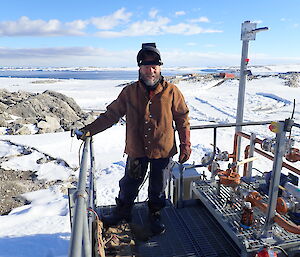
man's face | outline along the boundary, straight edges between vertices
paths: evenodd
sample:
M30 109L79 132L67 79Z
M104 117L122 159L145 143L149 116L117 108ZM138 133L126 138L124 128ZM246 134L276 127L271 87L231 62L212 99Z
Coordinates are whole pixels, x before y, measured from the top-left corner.
M160 79L161 69L159 65L141 65L140 68L140 76L144 83L148 86L154 86Z

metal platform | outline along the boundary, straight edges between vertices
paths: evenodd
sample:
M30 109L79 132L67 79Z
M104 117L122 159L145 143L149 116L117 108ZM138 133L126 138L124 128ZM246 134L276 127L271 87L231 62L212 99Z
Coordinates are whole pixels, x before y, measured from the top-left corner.
M283 248L286 249L297 247L296 248L300 247L300 235L294 234L286 231L275 223L273 226L273 238L263 238L260 234L261 231L265 222L265 214L256 208L254 212L255 224L249 229L244 229L240 226L242 202L238 200L238 197L231 202L230 196L232 195L231 188L220 185L219 188L211 184L209 180L200 180L194 182L191 186L191 191L194 197L196 197L201 200L215 218L241 250L243 256L247 256L255 252L266 244L274 244ZM267 198L265 197L263 202L267 203ZM287 216L284 217L289 220Z
M225 256L236 257L240 256L240 252L232 240L227 236L225 232L211 215L204 205L197 201L192 201L186 202L184 208L178 209L171 204L162 210L162 220L166 226L166 231L163 235L155 236L145 242L136 240L136 246L135 248L136 256L145 257L190 257L194 256L209 257ZM134 208L133 213L133 222L138 224L147 229L148 225L148 209L146 203L137 203ZM101 208L102 213L107 214L110 212L110 208L106 207Z

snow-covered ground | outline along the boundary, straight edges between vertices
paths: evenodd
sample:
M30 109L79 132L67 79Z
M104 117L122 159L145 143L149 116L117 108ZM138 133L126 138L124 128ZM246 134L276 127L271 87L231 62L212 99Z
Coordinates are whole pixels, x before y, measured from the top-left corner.
M36 68L26 67L0 67L0 71L131 71L138 70L138 67L40 67ZM300 64L292 64L290 65L284 64L282 65L268 65L258 66L260 65L253 66L249 66L252 72L258 72L262 73L269 72L287 72L300 71ZM229 67L225 66L197 67L189 67L176 66L172 67L164 67L164 70L172 70L185 71L189 71L193 70L195 71L211 69L236 69L234 70L241 68L238 66L233 66Z
M48 189L24 194L25 198L32 203L15 209L8 215L0 217L0 257L24 257L39 256L44 257L67 256L70 236L70 220L68 210L68 201L66 193L62 186L53 186ZM7 156L9 160L1 164L1 168L10 170L34 170L40 179L49 181L56 180L64 180L71 174L77 174L74 170L57 163L37 164L36 160L47 154L55 158L62 159L72 168L78 168L79 156L78 152L81 142L71 137L69 132L52 134L41 134L22 136L0 136L0 157ZM177 85L183 93L190 110L191 125L200 125L214 122L219 123L235 122L238 90L238 80L228 80L219 86L214 87L218 80L207 82L181 82ZM0 78L0 88L5 88L10 91L17 91L42 92L49 89L57 91L74 98L77 103L84 109L104 110L106 105L116 98L122 87L117 86L127 81L121 80L55 80L16 78ZM296 102L294 117L296 123L300 123L300 88L291 88L284 85L284 81L277 77L265 77L247 82L245 100L244 121L282 120L291 117L294 98ZM126 158L123 154L125 137L125 125L118 124L95 136L94 139L96 162L97 199L99 204L113 204L118 192L118 181L123 176ZM191 135L192 148L193 152L188 163L199 163L206 152L210 150L213 139L211 130L192 130ZM232 152L234 128L218 129L217 140L217 146L222 150ZM257 68L256 73L300 71L300 65L290 67L286 66L278 67L274 66ZM260 138L275 137L266 125L243 128L247 132L254 131ZM6 140L22 145L26 145L36 148L36 152L26 156L18 156L19 147L7 144ZM254 167L258 168L263 171L270 171L273 163L260 159L254 162ZM300 129L294 129L292 133L296 141L296 147L300 148ZM140 200L145 199L147 194L146 187L141 192ZM206 170L202 167L198 172ZM177 160L178 156L173 159Z

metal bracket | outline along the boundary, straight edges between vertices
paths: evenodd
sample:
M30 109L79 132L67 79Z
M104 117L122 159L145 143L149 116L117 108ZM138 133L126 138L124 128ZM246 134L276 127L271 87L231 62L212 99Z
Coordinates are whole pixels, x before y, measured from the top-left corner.
M246 22L242 23L241 34L241 40L244 41L255 40L256 36L256 33L262 31L268 30L268 27L256 28L257 24L258 23L252 23L249 21L244 21Z

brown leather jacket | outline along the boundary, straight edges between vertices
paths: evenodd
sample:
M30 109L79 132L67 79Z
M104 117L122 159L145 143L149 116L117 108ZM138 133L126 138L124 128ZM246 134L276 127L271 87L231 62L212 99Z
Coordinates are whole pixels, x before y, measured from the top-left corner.
M99 116L95 121L85 127L84 130L89 131L93 135L106 129L118 122L120 118L126 115L126 140L125 153L134 158L147 156L149 158L154 159L171 157L177 153L173 121L175 122L176 128L179 134L180 144L181 149L190 148L190 126L188 116L189 111L182 94L174 84L162 80L162 81L150 95L143 84L139 81L127 86L122 90L117 99L107 106L107 111Z

